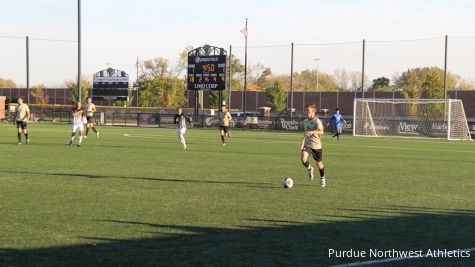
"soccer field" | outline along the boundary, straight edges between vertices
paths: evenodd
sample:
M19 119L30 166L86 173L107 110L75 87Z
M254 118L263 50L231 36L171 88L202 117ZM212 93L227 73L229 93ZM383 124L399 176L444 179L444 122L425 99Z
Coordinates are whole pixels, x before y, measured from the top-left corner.
M186 134L188 149L182 150L174 129L99 127L101 138L97 140L92 133L80 148L68 145L70 125L29 124L31 144L17 146L14 125L0 123L0 145L2 154L0 180L0 266L325 266L380 259L376 258L329 257L329 249L368 251L372 249L393 250L462 249L475 248L475 142L461 142L434 140L357 138L345 134L341 142L331 141L331 134L324 137L323 145L327 187L321 189L317 170L315 181L309 182L299 158L299 149L302 133L246 131L234 131L226 146L222 146L217 130L189 129ZM475 251L467 258L432 258L390 262L383 266L475 266ZM284 189L280 183L284 177L292 177L295 183L292 189Z

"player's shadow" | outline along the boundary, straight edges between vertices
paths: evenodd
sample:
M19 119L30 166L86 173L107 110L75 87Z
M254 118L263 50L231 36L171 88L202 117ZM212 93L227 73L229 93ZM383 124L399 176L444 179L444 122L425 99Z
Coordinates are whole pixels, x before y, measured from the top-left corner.
M72 237L78 238L82 244L36 248L16 249L0 245L0 266L326 266L360 261L377 260L381 258L343 258L329 257L329 249L366 251L369 255L370 248L382 251L403 250L422 250L425 254L428 249L454 249L473 248L475 241L475 210L439 210L399 206L387 206L378 208L365 208L361 214L359 210L338 210L334 216L319 215L316 219L309 221L251 218L241 220L241 225L230 225L226 228L198 226L199 222L195 225L170 224L160 223L166 219L155 221L139 221L120 219L99 219L91 221L91 227L106 227L131 238L119 238L114 235L76 235L72 232ZM474 250L469 258L446 258L414 259L407 261L398 261L383 266L473 266L475 262Z
M9 173L17 175L20 174L40 176L67 177L81 178L90 179L124 179L139 180L159 182L184 183L197 184L212 184L235 185L240 185L252 188L266 188L271 189L276 188L281 189L280 180L275 183L254 181L250 182L242 181L238 181L223 177L221 180L209 180L196 178L196 179L191 178L189 179L173 178L151 177L122 176L118 175L103 175L79 173L50 173L44 172L22 171L14 171L2 170L2 173ZM299 184L299 186L315 186L316 182L315 185L309 184Z

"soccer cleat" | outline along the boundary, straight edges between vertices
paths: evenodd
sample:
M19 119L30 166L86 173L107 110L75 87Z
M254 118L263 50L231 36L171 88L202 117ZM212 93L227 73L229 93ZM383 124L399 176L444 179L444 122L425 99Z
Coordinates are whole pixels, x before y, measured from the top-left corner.
M320 183L321 187L325 187L326 185L326 181L325 177L321 177Z
M81 147L81 143L80 145L78 142L77 147Z
M72 140L70 140L69 144L71 147L72 143Z
M314 173L313 175L314 168L310 166L310 168L308 168L308 175L309 181L313 181L314 179Z
M222 146L226 146L226 143L223 143Z
M89 137L85 136L82 138L86 139Z
M100 132L97 132L96 134L96 138L99 138Z
M27 139L26 142L26 144L29 144L29 139Z
M186 150L187 148L186 143L184 146L183 144L183 149Z
M21 145L23 143L19 142L18 143L17 145Z

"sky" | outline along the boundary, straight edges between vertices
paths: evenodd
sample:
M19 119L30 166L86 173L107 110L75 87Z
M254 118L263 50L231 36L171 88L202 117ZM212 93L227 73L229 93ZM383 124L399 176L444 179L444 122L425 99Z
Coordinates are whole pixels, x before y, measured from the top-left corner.
M444 36L449 35L448 70L469 79L475 79L475 1L471 0L312 0L265 0L257 1L177 0L173 1L157 0L82 0L82 73L90 78L96 72L109 67L125 70L135 80L135 64L137 57L141 60L163 57L169 59L172 64L177 60L179 54L189 45L196 47L208 44L229 49L231 44L233 53L244 62L244 37L240 32L248 17L248 61L250 65L260 63L271 68L275 74L290 74L291 42L295 43L294 50L294 70L317 69L315 58L319 58L318 65L319 71L330 73L341 67L350 71L361 71L362 59L362 40L366 39L366 59L365 72L371 80L381 76L391 77L415 66L444 66ZM25 36L30 36L30 85L45 84L51 87L60 86L67 80L76 79L77 72L77 0L0 0L0 77L14 80L19 85L26 85ZM53 39L66 41L46 41L37 39ZM397 41L415 39L419 41Z

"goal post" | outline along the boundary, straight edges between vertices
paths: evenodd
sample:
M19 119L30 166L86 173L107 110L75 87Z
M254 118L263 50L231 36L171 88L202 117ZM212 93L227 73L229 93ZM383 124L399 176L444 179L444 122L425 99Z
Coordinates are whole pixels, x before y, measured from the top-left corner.
M358 136L381 137L394 137L403 138L407 137L430 138L435 138L453 140L471 140L470 133L462 101L457 99L378 99L358 98L354 100L353 121L353 135Z

